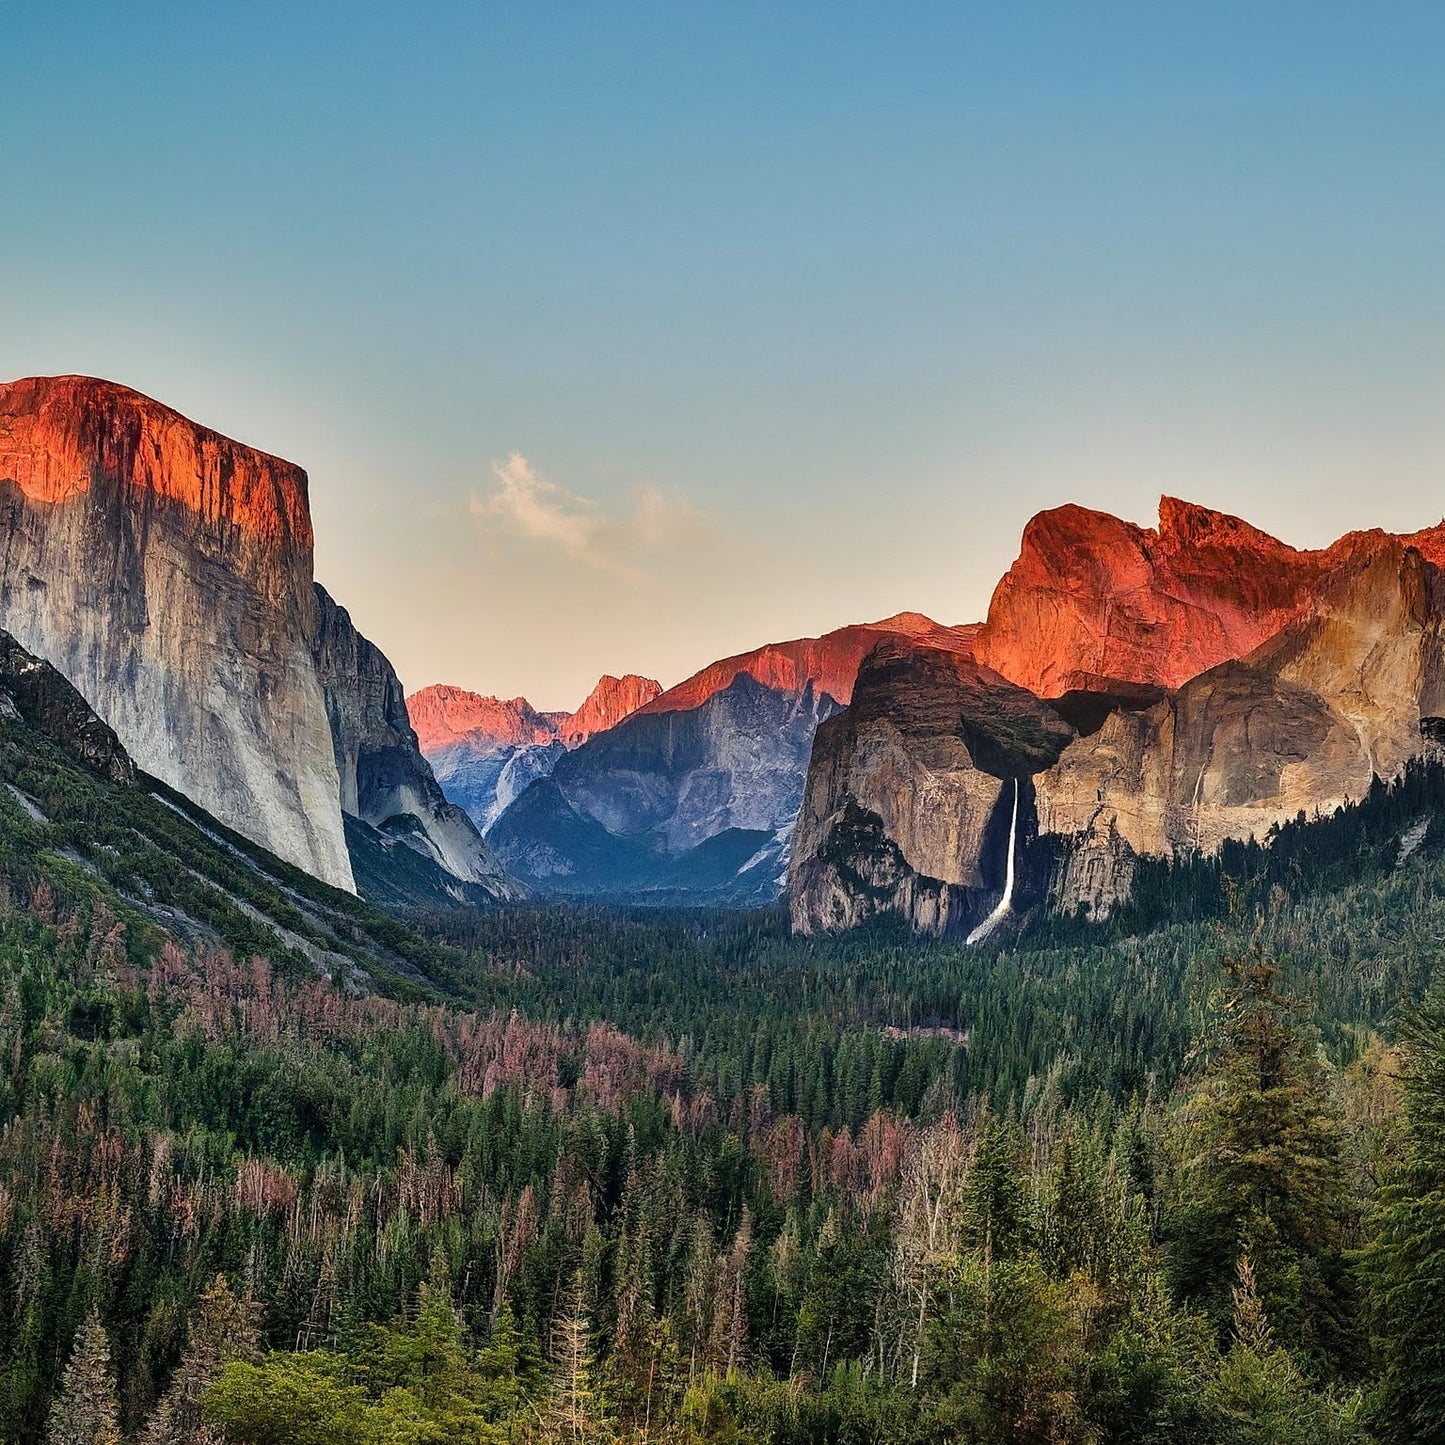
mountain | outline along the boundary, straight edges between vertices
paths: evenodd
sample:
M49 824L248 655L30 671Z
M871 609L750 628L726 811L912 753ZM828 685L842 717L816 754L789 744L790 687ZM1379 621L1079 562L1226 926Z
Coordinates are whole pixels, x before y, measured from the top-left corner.
M0 867L7 889L45 878L75 898L101 901L129 947L159 949L160 939L205 952L229 951L237 960L267 959L296 979L330 978L349 994L378 990L417 997L455 992L461 972L457 957L423 939L352 892L332 887L265 850L134 764L115 734L57 670L0 631ZM455 879L406 848L407 869L399 873L386 860L386 840L361 838L356 858L359 877L377 871L405 892L382 902L454 901Z
M306 475L298 467L231 441L128 389L85 377L20 380L0 389L0 622L26 648L53 663L115 731L138 764L278 855L341 888L353 884L338 800L339 786L322 690L310 653L317 626Z
M568 717L556 719L558 736L567 748L575 747L615 726L634 712L653 701L663 690L657 681L634 674L628 674L620 678L605 674L579 709Z
M1310 606L1316 587L1358 552L1381 544L1384 533L1353 533L1321 551L1297 551L1239 519L1170 497L1163 497L1157 529L1145 529L1103 513L1071 505L1040 513L1026 526L1018 559L996 588L975 648L981 662L1044 697L1079 689L1108 689L1120 682L1175 688L1220 662L1245 656ZM1445 561L1444 525L1400 539L1437 565Z
M964 932L980 926L1005 895L1014 912L1046 897L1059 909L1103 916L1128 896L1138 861L1212 854L1228 839L1264 838L1299 814L1330 813L1432 749L1444 726L1442 528L1402 537L1357 532L1318 552L1295 552L1236 519L1165 499L1157 533L1071 506L1030 522L1020 560L999 586L970 661L879 650L861 670L852 708L818 731L788 885L794 928L803 933L849 926L877 913L900 913L926 932Z
M230 440L125 387L85 377L32 378L0 387L0 621L22 647L53 664L111 729L136 764L239 834L328 884L351 890L355 884L345 813L409 836L458 882L501 894L513 891L468 819L447 805L406 724L402 693L388 662L313 583L313 541L305 473L299 467Z
M340 783L340 802L343 813L409 845L464 883L478 883L500 898L518 895L466 812L448 800L421 752L408 715L403 689L391 664L377 647L357 632L347 612L318 584L316 588L319 617L314 653L326 703Z
M630 673L621 678L605 674L575 713L540 713L523 697L506 700L478 695L449 685L431 685L406 700L421 748L449 797L463 807L480 828L486 829L534 780L549 775L557 760L568 750L613 726L662 692L659 682Z
M973 630L944 627L916 614L903 614L879 623L847 627L826 635L770 645L714 663L649 702L616 726L555 761L549 776L534 782L502 811L486 837L510 872L545 892L653 902L754 904L773 900L780 891L815 730L851 698L859 663L881 641L966 650Z

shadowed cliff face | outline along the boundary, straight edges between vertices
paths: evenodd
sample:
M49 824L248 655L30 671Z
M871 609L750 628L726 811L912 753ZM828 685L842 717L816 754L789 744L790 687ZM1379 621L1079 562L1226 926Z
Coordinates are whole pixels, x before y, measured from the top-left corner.
M1008 818L1013 806L1013 780L1025 781L1056 761L1078 732L1057 710L964 654L883 643L866 659L858 675L851 706L818 729L793 844L788 888L794 928L805 933L854 925L879 912L901 912L927 932L962 932L982 918L995 901L1007 866ZM1020 902L1037 895L1040 878L1033 854L1032 789L1021 792L1025 860L1018 891Z
M299 468L228 440L125 388L81 377L25 380L0 387L0 622L28 649L54 664L110 726L138 765L190 796L224 822L327 882L350 888L352 879L338 804L339 784L322 691L310 652L318 625L305 475Z
M121 786L131 786L136 780L136 768L112 730L98 717L75 688L54 667L25 650L11 635L0 629L0 722L18 721L42 734L96 773Z
M317 585L319 624L315 644L316 667L322 682L340 782L340 806L347 813L399 838L464 882L481 883L502 897L520 892L512 887L466 812L446 799L413 733L401 684L387 658L354 628L348 613Z
M1261 838L1299 813L1328 812L1363 796L1374 777L1391 778L1445 730L1445 680L1441 527L1398 539L1379 532L1352 534L1319 553L1296 553L1242 523L1165 499L1157 534L1072 507L1031 522L1021 558L997 592L972 665L915 650L912 657L881 648L861 670L852 707L819 730L792 855L790 898L796 930L848 926L876 911L900 912L927 931L959 928L982 907L978 892L992 869L1002 777L1030 777L1028 820L1039 841L1033 860L1021 859L1036 888L1042 866L1055 906L1104 914L1129 892L1138 858L1216 851L1226 839ZM1053 750L1022 745L1029 728Z
M536 783L502 812L486 836L510 870L545 890L638 898L664 888L672 901L770 902L782 889L790 838L802 795L814 731L852 694L859 663L876 644L892 639L910 647L924 639L944 648L965 648L973 630L945 628L913 613L879 623L846 628L825 636L775 644L712 664L556 762L548 787Z

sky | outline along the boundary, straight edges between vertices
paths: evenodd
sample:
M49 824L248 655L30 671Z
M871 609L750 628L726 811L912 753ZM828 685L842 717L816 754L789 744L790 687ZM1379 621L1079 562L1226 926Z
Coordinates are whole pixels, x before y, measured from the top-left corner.
M1413 530L1445 515L1445 8L1435 4L932 3L448 3L0 0L0 378L78 371L123 381L236 438L299 462L310 472L318 576L392 659L409 691L439 680L552 708L574 708L601 672L641 671L670 685L718 656L911 608L951 623L979 618L1032 513L1070 500L1149 523L1162 491L1235 512L1298 545L1318 545L1355 526Z

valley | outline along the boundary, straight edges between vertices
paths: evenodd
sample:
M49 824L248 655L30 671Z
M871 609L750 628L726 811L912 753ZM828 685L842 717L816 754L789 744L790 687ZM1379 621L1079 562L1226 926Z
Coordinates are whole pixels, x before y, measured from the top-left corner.
M1070 505L1035 517L982 622L949 626L909 612L708 662L678 684L607 673L574 713L435 682L408 695L393 665L314 576L307 475L114 384L69 376L0 386L0 1320L0 1437L200 1445L312 1441L1408 1441L1431 1438L1438 1376L1420 1367L1438 1290L1419 1263L1437 1226L1445 893L1445 533L1362 533L1301 553L1233 518L1165 497L1154 529Z

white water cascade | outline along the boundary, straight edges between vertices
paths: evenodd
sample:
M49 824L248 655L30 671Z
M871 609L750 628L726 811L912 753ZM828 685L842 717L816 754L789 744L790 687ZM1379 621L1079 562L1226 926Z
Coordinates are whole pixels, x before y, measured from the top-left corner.
M971 931L966 940L967 945L974 945L987 939L1000 925L1009 914L1015 881L1015 860L1019 797L1019 781L1015 778L1004 891L998 903L989 915Z

